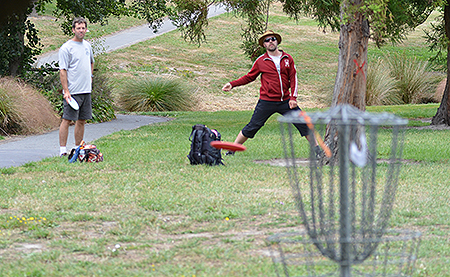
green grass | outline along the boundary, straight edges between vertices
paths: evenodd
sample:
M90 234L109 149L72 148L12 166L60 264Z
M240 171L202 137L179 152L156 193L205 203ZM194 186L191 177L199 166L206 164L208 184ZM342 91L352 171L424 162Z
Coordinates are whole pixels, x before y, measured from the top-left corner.
M232 102L236 96L242 98L256 95L259 88L259 81L235 89L230 93L224 93L220 90L226 82L238 78L247 73L252 65L251 61L245 57L241 48L240 34L243 21L229 14L223 14L211 20L206 31L207 43L198 46L182 40L179 31L173 31L166 34L102 56L106 61L114 78L117 90L121 90L124 82L131 76L138 76L168 74L176 74L192 86L198 88L200 96L204 94L213 97L222 97ZM299 23L282 15L279 6L274 6L269 22L269 28L281 33L283 38L280 48L292 55L295 61L299 80L299 106L311 108L318 105L322 107L330 105L337 67L339 50L338 45L339 33L323 33L312 19L302 18ZM413 33L412 39L394 47L390 45L379 49L372 44L369 45L368 65L392 52L404 52L404 58L416 58L421 61L425 61L434 53L429 53L426 45L420 35ZM251 109L255 102L254 98L248 101L252 103L245 106ZM190 72L187 76L181 72Z
M13 276L28 274L60 276L88 275L109 276L113 275L148 276L260 276L273 272L271 258L264 254L267 249L264 240L268 235L296 229L300 222L292 199L285 168L255 163L254 160L266 160L283 157L278 124L274 116L254 139L245 143L249 150L224 159L226 166L191 166L186 156L189 151L189 136L192 125L200 122L220 131L224 140L232 140L251 115L251 111L235 112L184 112L170 113L175 119L167 123L151 125L130 131L121 131L95 141L106 161L96 164L69 164L65 159L51 158L14 168L2 169L0 232L1 271ZM446 173L449 169L450 151L441 142L450 135L450 130L438 131L419 131L410 128L406 133L404 158L418 162L402 166L398 193L392 219L392 227L423 231L424 235L420 250L420 262L429 276L444 276L449 270L448 230L450 214L448 208L449 185ZM13 216L22 217L46 218L46 223L28 225L8 222ZM39 245L41 251L27 251L20 247L24 245ZM309 168L298 168L300 176L306 182ZM307 141L299 138L298 142L302 153L306 153ZM398 106L395 113L408 115L408 107ZM418 267L416 276L423 276ZM153 113L153 115L167 115L167 113ZM377 107L377 111L383 111L383 107Z
M53 11L56 9L55 4L50 3L46 7L46 11L39 15L42 17L30 17L31 22L34 23L39 33L43 47L42 54L56 50L72 36L65 36L59 25L62 21L54 18ZM89 31L86 35L86 39L91 39L98 38L132 27L146 24L145 20L129 17L118 18L112 17L108 19L108 24L102 26L100 23L92 24L88 24Z
M221 132L223 140L232 141L251 116L251 109L242 111L148 113L152 115L173 117L172 121L114 133L94 142L104 155L106 161L96 164L69 164L66 159L50 158L13 168L0 169L0 273L5 276L269 276L275 275L265 240L269 235L300 229L301 224L293 202L285 168L253 162L283 157L278 121L273 116L254 139L247 142L248 151L225 157L225 167L191 166L186 156L190 148L189 135L193 124L202 123ZM448 245L450 221L449 201L450 191L448 178L450 153L447 142L450 130L419 130L412 128L406 131L403 158L414 161L404 164L400 173L399 185L391 222L391 227L423 231L417 266L413 276L450 276L450 249ZM245 73L251 65L239 49L239 21L229 15L222 15L212 21L208 33L209 43L198 47L182 41L178 32L172 32L104 56L111 76L117 88L131 76L153 75L177 72L192 72L180 78L196 84L208 95L223 95L220 89L224 83ZM271 28L290 34L283 37L283 48L293 55L300 73L303 97L309 96L316 101L318 88L328 81L333 81L337 63L337 34L324 34L318 31L314 22L307 19L301 20L302 26L276 14ZM370 112L391 112L409 119L430 118L435 114L438 104L367 107ZM426 52L424 45L404 43L401 49L412 55ZM13 217L46 218L45 223L25 224L9 219ZM306 140L297 138L301 155L306 158L308 148ZM298 167L302 182L307 182L309 168ZM258 83L247 88L252 94L256 94ZM246 93L244 88L233 92L239 98ZM380 145L385 145L385 130L381 130ZM375 56L381 50L370 49ZM410 126L418 124L411 120Z
M440 104L421 104L419 105L404 105L382 106L372 106L366 107L366 110L370 112L386 112L395 114L398 116L405 118L413 119L430 118L434 116Z

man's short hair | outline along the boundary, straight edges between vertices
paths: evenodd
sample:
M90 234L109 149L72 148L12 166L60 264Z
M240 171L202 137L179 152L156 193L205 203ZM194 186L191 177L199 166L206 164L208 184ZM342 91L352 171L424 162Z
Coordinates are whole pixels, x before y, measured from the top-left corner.
M78 17L74 19L72 23L72 28L74 29L76 24L80 24L84 23L86 28L87 28L87 20L81 17Z

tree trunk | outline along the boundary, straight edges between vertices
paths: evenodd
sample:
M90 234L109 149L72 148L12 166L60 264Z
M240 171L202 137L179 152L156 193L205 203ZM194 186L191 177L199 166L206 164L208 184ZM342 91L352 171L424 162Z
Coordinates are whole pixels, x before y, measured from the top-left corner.
M369 36L370 35L368 21L359 13L354 16L354 21L341 26L339 45L339 55L338 68L331 107L333 107L339 104L350 104L361 110L365 110L366 79L367 65L367 52Z
M450 69L450 44L447 47L447 79L445 88L440 105L434 117L432 118L431 125L439 125L444 124L450 126L450 104L449 91ZM444 9L444 17L446 37L450 40L450 6L446 5Z
M361 110L365 110L366 79L367 65L367 57L368 43L370 34L368 20L360 13L354 13L348 23L341 25L339 44L339 54L338 69L336 77L331 107L341 104L350 104ZM338 153L339 149L338 144L338 135L335 128L328 126L325 138L326 144L332 149L335 160L337 162ZM353 5L360 5L362 1L352 1ZM348 9L341 7L341 13ZM327 159L321 162L328 163Z
M32 1L36 3L36 0L16 0L12 1L10 0L8 1L2 1L2 6L0 10L0 25L2 25L6 23L9 16L13 15L14 14L21 14L26 12L27 8L31 3Z
M23 73L23 70L28 67L32 61L32 57L39 53L39 40L37 36L37 31L33 24L29 24L28 19L28 15L32 10L37 0L21 0L16 3L10 5L15 9L10 9L7 15L2 20L2 24L0 24L0 44L3 51L0 52L0 75L17 76Z
M18 31L9 35L16 36L16 41L20 43L14 45L15 49L13 49L15 54L11 58L9 62L9 71L10 75L14 77L19 75L21 73L20 71L23 60L24 50L25 49L24 32L23 27L27 18L27 14L20 14L16 16L18 20L11 23L16 25L12 29Z

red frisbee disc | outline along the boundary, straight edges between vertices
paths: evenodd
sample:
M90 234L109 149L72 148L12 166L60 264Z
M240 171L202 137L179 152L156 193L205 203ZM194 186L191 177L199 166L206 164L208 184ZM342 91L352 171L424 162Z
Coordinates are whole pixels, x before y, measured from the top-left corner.
M218 141L213 141L209 144L213 147L217 149L224 149L229 150L234 152L237 151L245 151L246 149L246 147L244 145L232 142Z

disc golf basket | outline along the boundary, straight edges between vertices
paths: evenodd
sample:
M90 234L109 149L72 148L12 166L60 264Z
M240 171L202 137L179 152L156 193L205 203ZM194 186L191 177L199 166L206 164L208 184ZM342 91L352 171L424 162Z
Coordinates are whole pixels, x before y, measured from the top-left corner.
M317 112L306 115L298 112L294 112L279 119L281 126L283 144L287 171L296 206L305 230L297 233L276 234L268 238L277 275L283 274L287 276L411 276L416 259L421 233L398 230L387 230L388 224L393 206L398 182L406 120L387 113L375 114L361 111L351 105L339 105L325 112ZM297 131L292 129L292 123L309 123L312 128L309 151L309 169L301 164L302 160L296 157L303 151L300 147L303 143ZM329 158L321 151L317 152L316 142L323 138L329 147Z

